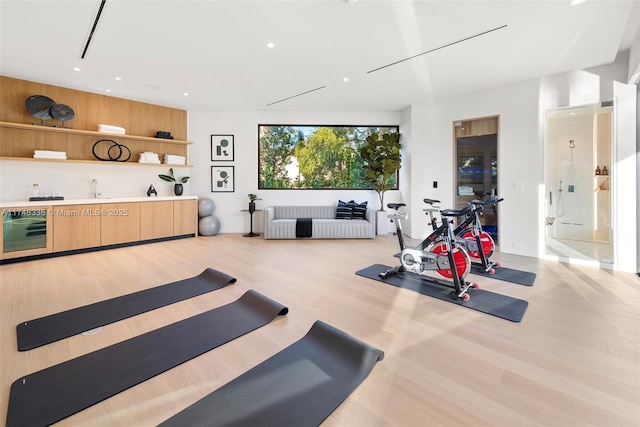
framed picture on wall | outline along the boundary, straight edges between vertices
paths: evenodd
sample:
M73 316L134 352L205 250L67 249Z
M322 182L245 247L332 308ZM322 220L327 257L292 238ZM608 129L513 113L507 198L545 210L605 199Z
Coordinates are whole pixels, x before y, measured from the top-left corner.
M235 177L234 172L234 166L211 166L211 192L234 192L234 181Z
M211 161L234 161L234 135L221 135L211 134Z

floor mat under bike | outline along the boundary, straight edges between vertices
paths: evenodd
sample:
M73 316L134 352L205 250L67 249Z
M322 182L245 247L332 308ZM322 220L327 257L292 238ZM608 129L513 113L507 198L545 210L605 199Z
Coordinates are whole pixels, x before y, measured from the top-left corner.
M532 286L537 275L534 273L523 271L507 268L500 266L494 267L495 273L491 274L484 271L481 265L472 264L471 269L471 273L474 274L493 278L493 279L505 281L526 286Z
M419 293L505 319L514 322L521 322L528 305L527 301L480 289L470 288L468 292L472 299L466 301L454 298L454 289L449 287L436 284L429 282L426 277L407 272L390 276L384 279L380 278L379 273L386 271L391 268L378 263L356 272L357 275L402 288L412 290Z

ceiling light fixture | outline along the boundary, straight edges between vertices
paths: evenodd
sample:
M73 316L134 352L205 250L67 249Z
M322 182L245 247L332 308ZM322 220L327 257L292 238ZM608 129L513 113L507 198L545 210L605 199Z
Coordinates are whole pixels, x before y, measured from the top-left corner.
M121 81L123 79L120 77L115 77L116 82L117 81Z
M266 47L270 48L274 48L275 46L276 45L272 42L268 42L267 44L266 42Z
M111 92L111 89L106 89L106 92Z
M501 26L493 28L489 30L479 33L473 35L432 49L412 56L389 64L382 66L372 70L368 71L367 74L407 61L426 54L469 40L507 27L507 24Z
M189 96L189 93L188 92L184 92L183 95L185 96Z
M347 77L344 77L343 80L343 82L348 82L351 80Z
M578 5L586 2L586 0L570 0L569 3L570 7L576 6Z
M77 67L73 67L73 70L77 72L82 70L81 69Z

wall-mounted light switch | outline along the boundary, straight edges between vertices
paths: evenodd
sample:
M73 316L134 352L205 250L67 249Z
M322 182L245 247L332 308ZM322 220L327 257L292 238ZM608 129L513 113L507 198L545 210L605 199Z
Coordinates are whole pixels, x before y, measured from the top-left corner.
M438 183L437 181L433 181L433 188L437 188L438 187Z

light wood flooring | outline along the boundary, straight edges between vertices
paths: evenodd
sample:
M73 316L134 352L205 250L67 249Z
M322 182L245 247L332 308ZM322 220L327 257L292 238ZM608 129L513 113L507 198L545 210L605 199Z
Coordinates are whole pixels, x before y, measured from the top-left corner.
M360 386L322 425L326 426L640 426L640 282L635 275L504 254L493 255L505 266L537 273L533 288L471 275L484 289L527 300L530 306L519 324L354 275L356 271L375 263L396 265L397 240L391 235L368 240L321 240L267 241L261 238L244 238L239 234L222 234L0 266L1 364L1 424L5 422L11 382L25 375L236 300L248 289L256 290L288 306L290 313L259 329L61 421L58 425L154 426L301 338L318 318L384 351L385 357ZM18 323L90 303L197 275L209 266L238 278L235 285L106 326L95 335L80 335L25 352L16 350L15 327Z

